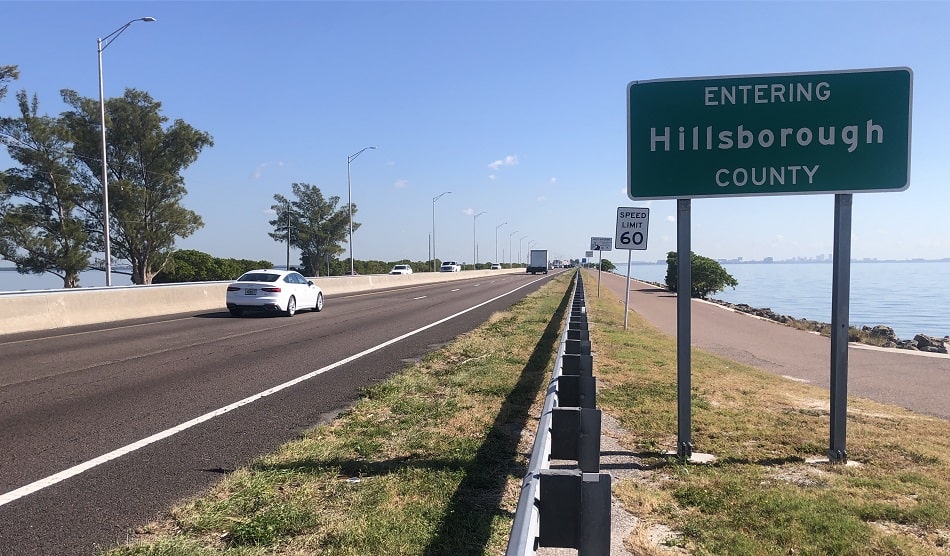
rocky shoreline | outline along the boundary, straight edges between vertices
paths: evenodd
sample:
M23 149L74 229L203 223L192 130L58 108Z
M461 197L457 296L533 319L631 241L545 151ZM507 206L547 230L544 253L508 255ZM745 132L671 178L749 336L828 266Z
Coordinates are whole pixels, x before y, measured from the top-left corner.
M859 328L851 327L848 341L864 343L881 347L902 349L932 353L947 354L950 346L950 336L939 338L922 334L915 335L913 339L903 340L896 336L892 328L884 325L873 326L875 327L863 326ZM805 319L798 319L785 315L780 315L767 308L757 308L744 304L735 304L711 298L707 300L730 308L738 312L742 312L800 329L813 331L826 335L830 335L831 324Z

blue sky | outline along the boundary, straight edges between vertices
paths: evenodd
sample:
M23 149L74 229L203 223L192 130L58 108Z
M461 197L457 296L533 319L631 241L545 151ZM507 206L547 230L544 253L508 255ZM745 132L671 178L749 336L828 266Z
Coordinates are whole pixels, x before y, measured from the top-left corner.
M156 23L136 22L103 53L106 97L120 96L127 86L147 91L163 104L163 114L212 134L214 142L185 173L188 194L183 204L203 217L206 227L177 245L217 256L284 261L285 247L267 236L273 194L288 194L294 181L317 185L325 194L347 199L347 156L373 145L350 164L353 202L359 207L353 249L356 259L427 260L433 225L433 198L449 190L435 205L437 257L471 262L476 238L479 262L525 258L529 243L559 258L583 257L592 236L614 236L617 206L650 207L649 250L633 252L634 260L653 261L676 249L676 200L632 201L627 197L626 88L631 81L704 76L806 72L906 66L914 70L911 181L906 192L854 194L852 256L859 258L950 258L950 187L947 179L950 73L948 69L950 3L934 2L22 2L0 1L0 64L18 64L21 76L0 106L0 115L15 115L14 91L39 94L41 113L57 114L64 110L58 91L68 87L91 99L99 96L95 41L130 20L151 15ZM832 253L834 196L825 194L692 200L692 248L712 258L812 257ZM623 263L628 253L614 250L605 257ZM0 168L12 162L0 151Z

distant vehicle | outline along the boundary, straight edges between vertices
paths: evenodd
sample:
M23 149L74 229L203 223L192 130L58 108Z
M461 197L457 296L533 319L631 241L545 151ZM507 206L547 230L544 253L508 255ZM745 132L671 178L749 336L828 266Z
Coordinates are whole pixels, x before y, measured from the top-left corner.
M440 268L440 272L461 272L461 265L454 261L444 261Z
M393 275L406 274L412 274L413 271L410 265L406 264L396 264L389 273Z
M308 309L317 312L322 311L324 304L324 296L322 290L312 282L296 271L267 269L260 269L246 272L227 287L226 305L232 316L240 316L249 311L272 312L280 312L288 316L293 316L299 308Z
M548 267L547 250L536 250L532 249L529 254L529 263L526 269L526 273L536 274L540 272L541 273L548 274Z
M499 263L493 263L490 268L492 270L498 270L502 269L502 265Z

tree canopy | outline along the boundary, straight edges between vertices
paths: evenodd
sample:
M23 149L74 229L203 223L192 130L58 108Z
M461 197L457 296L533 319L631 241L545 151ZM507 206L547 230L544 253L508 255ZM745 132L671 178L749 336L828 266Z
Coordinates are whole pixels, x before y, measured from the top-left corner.
M63 279L63 288L79 287L79 273L88 267L90 256L88 223L92 215L86 212L87 199L81 186L73 177L75 162L70 150L69 133L60 120L39 114L37 96L30 99L24 90L16 95L20 118L0 118L0 133L5 139L8 155L20 165L4 172L4 186L0 194L0 256L14 263L19 272L39 274L48 272Z
M319 276L321 267L325 268L332 258L345 252L341 244L347 240L349 217L347 207L337 208L340 201L338 196L325 197L317 186L305 183L292 183L292 192L295 199L291 199L279 194L274 195L275 204L271 207L276 216L269 222L274 231L269 233L270 237L278 242L287 242L289 237L289 245L300 250L300 265L307 276ZM361 224L353 222L353 231L357 230ZM357 212L355 204L352 209L353 215Z
M724 290L726 286L735 288L738 284L737 280L733 277L716 261L710 258L701 256L691 252L691 297L706 299L709 295ZM677 253L671 250L667 255L667 271L665 279L665 286L673 292L677 292L678 268Z
M187 192L181 172L196 161L202 149L213 144L211 136L178 119L168 126L168 118L161 114L161 104L145 92L127 88L123 97L108 99L105 103L107 136L108 188L111 241L115 258L130 261L133 284L147 284L168 262L173 252L176 239L188 237L204 225L200 216L182 206L181 202ZM98 100L81 97L72 90L62 90L63 99L73 110L64 113L62 117L71 134L78 162L77 178L91 199L101 199L101 137ZM103 209L101 201L94 201L100 220ZM95 246L102 245L101 232Z
M155 276L153 283L171 283L188 282L233 280L249 270L272 267L272 262L262 260L256 261L243 259L223 258L218 258L197 250L178 250L173 254L171 259L162 271Z

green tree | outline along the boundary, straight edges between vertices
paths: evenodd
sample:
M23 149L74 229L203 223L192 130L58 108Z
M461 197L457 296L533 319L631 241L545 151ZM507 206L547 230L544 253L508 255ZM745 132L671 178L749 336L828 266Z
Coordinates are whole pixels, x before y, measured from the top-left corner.
M17 66L13 65L8 65L6 66L0 66L0 100L2 100L6 95L8 89L7 82L18 79L19 75Z
M291 200L279 194L274 195L275 204L271 207L277 217L269 222L274 230L268 235L277 242L286 242L290 237L290 245L301 250L300 263L305 274L309 276L320 276L320 269L326 267L328 261L344 252L342 245L347 239L349 215L345 207L337 209L340 200L338 196L325 197L317 186L305 183L292 183L292 192L295 199ZM361 224L353 222L353 231L357 230ZM357 212L354 204L352 211Z
M244 259L218 258L197 250L178 250L173 254L171 259L164 269L154 277L153 283L170 283L233 280L245 272L255 269L273 267L272 263L268 261L256 261Z
M607 259L602 259L601 264L601 270L606 272L610 272L616 269L615 265L609 260Z
M0 133L5 139L9 156L21 166L4 171L4 187L0 194L0 256L14 263L19 272L37 274L50 273L63 279L63 288L79 287L79 272L88 269L91 253L87 248L89 236L86 226L89 214L83 212L84 191L80 184L72 179L72 169L75 165L66 130L59 119L39 115L37 96L30 99L24 90L17 94L20 118L0 118Z
M132 283L149 285L153 278L169 261L173 253L176 239L188 237L204 225L200 216L180 205L187 192L181 172L196 161L202 149L213 144L212 136L196 129L179 119L168 125L168 117L161 115L161 104L145 92L127 88L123 97L108 99L105 104L107 132L108 186L111 246L114 258L130 262ZM77 178L94 201L96 215L100 222L103 211L101 201L101 132L98 100L80 97L75 91L62 90L63 101L74 109L62 115L70 132L77 160L82 162ZM102 227L91 243L93 249L103 249Z
M13 65L6 66L0 66L0 102L5 97L8 89L8 82L18 79L19 75L17 66ZM5 191L5 176L4 172L0 171L0 195ZM0 137L0 143L5 143L4 137Z
M735 288L739 282L727 272L717 261L691 252L691 297L706 299L709 295L723 290L727 287ZM666 287L673 292L677 291L678 268L677 253L671 250L667 256L667 271L665 279Z

